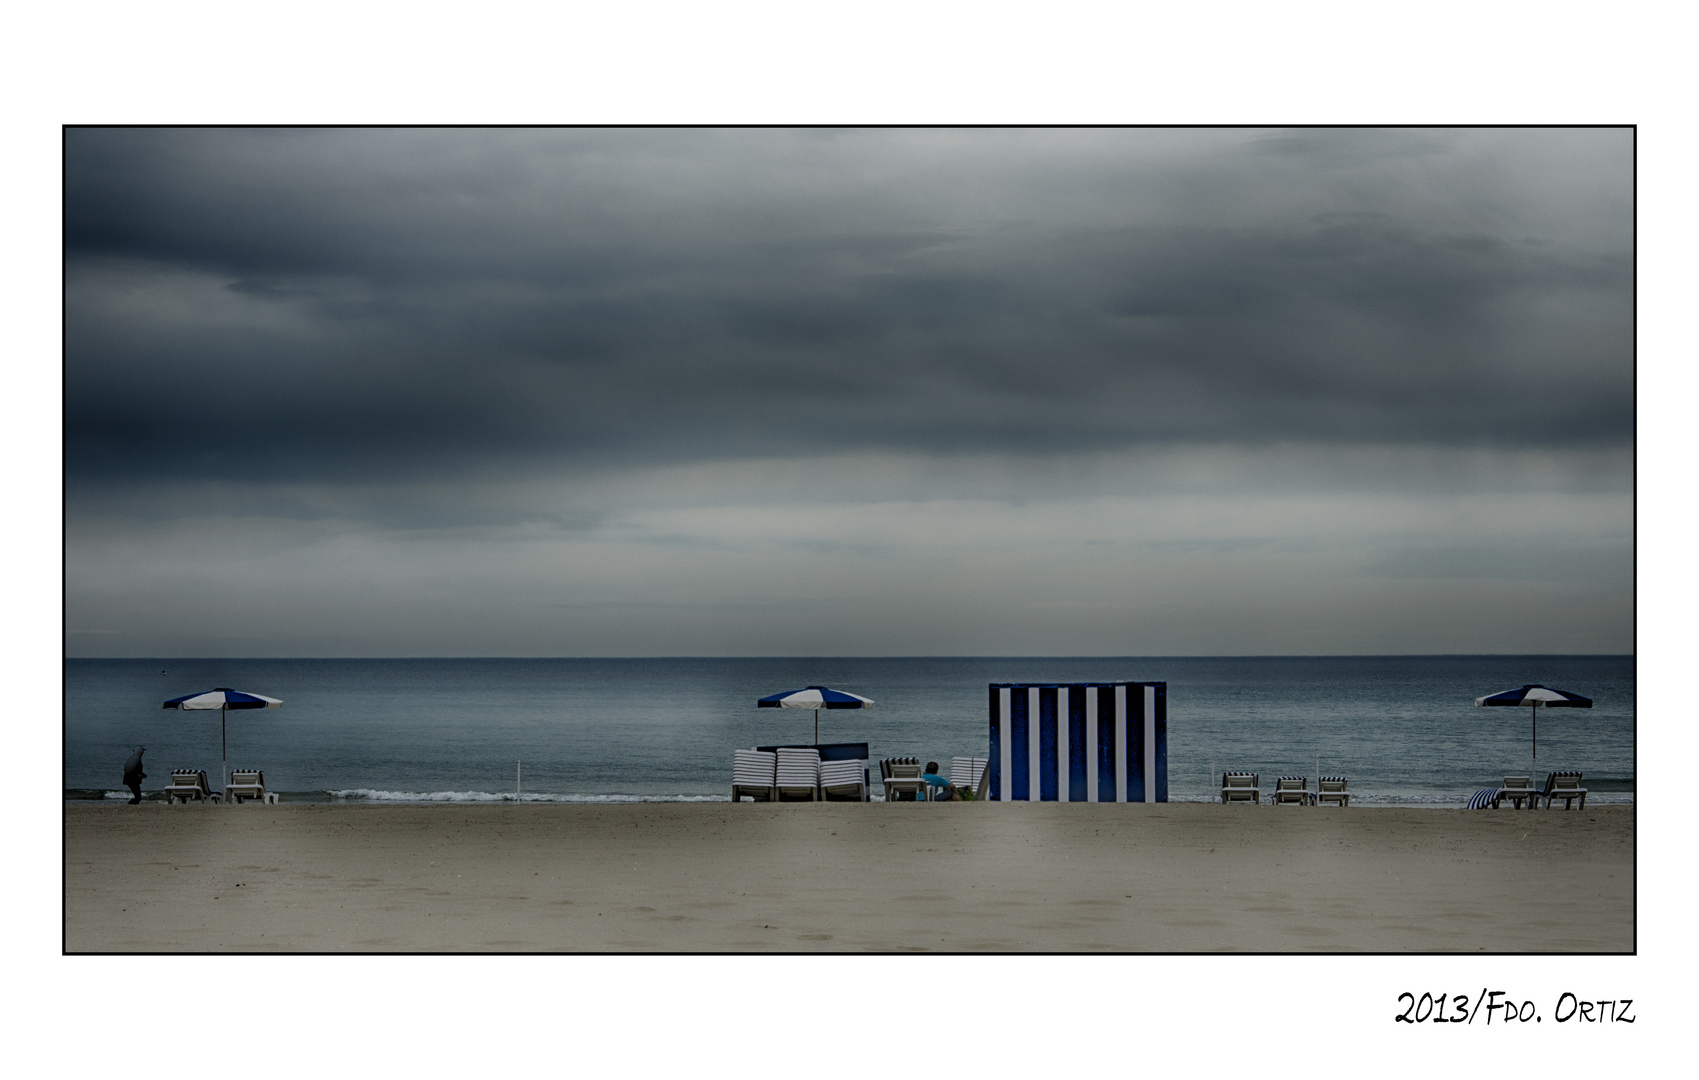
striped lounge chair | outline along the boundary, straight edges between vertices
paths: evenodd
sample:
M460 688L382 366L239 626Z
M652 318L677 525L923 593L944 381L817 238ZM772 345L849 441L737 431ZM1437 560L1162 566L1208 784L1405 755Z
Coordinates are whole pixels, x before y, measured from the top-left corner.
M227 802L238 803L251 800L273 805L278 802L277 794L268 790L265 784L262 770L233 770L224 793Z
M1223 776L1221 791L1221 803L1226 804L1234 802L1242 802L1254 805L1260 803L1260 795L1259 774L1246 772L1225 772Z
M868 790L868 763L864 760L847 759L820 762L819 771L819 786L822 799L844 801L868 801L870 797Z
M745 794L755 801L775 801L777 797L775 789L777 753L752 749L735 749L733 759L732 802L739 802Z
M978 798L978 790L986 776L988 759L969 757L954 757L952 761L949 778L953 785L966 796Z
M885 801L925 801L927 784L920 777L922 766L918 758L910 757L897 757L880 761Z
M1324 805L1331 802L1343 808L1349 806L1350 794L1347 790L1348 782L1345 776L1323 776L1318 778L1317 791L1315 795L1316 805Z
M1566 810L1570 809L1572 800L1579 800L1579 808L1584 810L1587 790L1579 786L1582 776L1581 772L1556 772L1549 774L1544 788L1537 797L1544 799L1544 808L1549 810L1553 799L1564 798Z
M1271 794L1272 805L1310 805L1311 795L1307 787L1307 777L1299 776L1282 776L1277 778L1276 787Z
M779 799L792 798L805 798L811 802L820 799L820 759L818 749L797 747L779 747L776 751L775 793Z
M220 801L221 794L211 790L204 770L171 770L172 783L163 790L167 803Z

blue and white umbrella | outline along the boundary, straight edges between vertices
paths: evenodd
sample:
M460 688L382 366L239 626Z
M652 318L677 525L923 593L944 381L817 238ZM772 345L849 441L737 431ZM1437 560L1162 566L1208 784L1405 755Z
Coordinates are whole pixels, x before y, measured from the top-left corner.
M1533 759L1537 764L1537 712L1540 707L1592 708L1592 699L1568 692L1552 689L1536 684L1528 684L1518 689L1485 696L1475 699L1475 706L1527 706L1531 708L1533 748Z
M758 699L758 707L815 709L815 742L818 746L818 709L858 709L872 707L875 703L872 699L822 686L810 686L803 689L783 692Z
M166 709L193 710L207 710L218 709L221 713L221 790L228 782L227 758L225 732L225 714L232 709L278 708L283 703L280 699L239 691L229 688L216 688L212 690L183 696L165 701L162 707Z

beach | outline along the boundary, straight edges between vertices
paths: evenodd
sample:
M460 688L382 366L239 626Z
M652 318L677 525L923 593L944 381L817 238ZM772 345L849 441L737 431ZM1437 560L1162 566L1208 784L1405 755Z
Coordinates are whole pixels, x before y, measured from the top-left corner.
M638 803L603 805L68 805L65 809L65 950L84 952L1159 952L1627 952L1635 949L1634 808L1613 805L1573 812L1140 804L822 804Z

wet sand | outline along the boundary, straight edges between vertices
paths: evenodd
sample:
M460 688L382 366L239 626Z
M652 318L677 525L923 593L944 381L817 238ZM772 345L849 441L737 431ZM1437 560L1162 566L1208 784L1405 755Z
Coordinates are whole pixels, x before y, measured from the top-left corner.
M67 806L65 810L65 948L71 952L281 951L654 952L1627 952L1634 948L1634 808L1609 806L1578 812L1216 806L1212 805L724 804L500 805Z

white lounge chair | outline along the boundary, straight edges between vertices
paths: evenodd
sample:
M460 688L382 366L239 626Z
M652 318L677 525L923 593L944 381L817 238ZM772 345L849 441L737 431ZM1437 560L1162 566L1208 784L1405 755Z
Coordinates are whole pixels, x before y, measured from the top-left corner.
M1244 772L1228 772L1223 775L1221 791L1221 803L1226 804L1236 802L1243 802L1255 805L1260 803L1260 795L1259 774Z
M868 801L869 797L867 778L869 764L864 760L852 759L821 762L819 769L819 787L823 799L830 800L834 798L841 800Z
M1584 810L1587 790L1579 786L1582 776L1581 772L1555 772L1548 775L1546 785L1538 797L1544 799L1544 808L1549 810L1553 799L1562 797L1565 801L1565 810L1570 809L1572 800L1579 800L1579 809Z
M1350 794L1347 790L1348 778L1341 776L1318 777L1318 787L1315 797L1316 805L1323 805L1332 802L1343 808L1349 806Z
M988 759L968 757L956 757L952 759L950 782L960 791L976 793L973 797L977 798L977 792L988 766Z
M1282 776L1277 779L1276 787L1271 795L1272 805L1310 805L1311 795L1307 787L1307 777L1295 776Z
M1531 778L1526 776L1506 776L1494 802L1495 810L1502 800L1509 799L1513 804L1513 808L1520 809L1524 799L1528 800L1529 809L1537 804L1538 793L1533 787Z
M220 793L211 790L204 770L171 770L172 783L163 790L167 803L220 801Z
M776 770L777 756L775 752L752 749L734 749L732 792L732 802L739 802L745 794L755 801L776 801Z
M908 757L884 759L881 763L882 780L886 801L912 801L894 797L907 794L913 796L913 801L925 801L927 785L920 777L922 767L918 758Z
M226 802L240 803L249 800L255 800L268 804L278 803L277 793L267 790L262 772L258 770L234 770L224 792Z
M779 799L804 796L810 801L819 800L820 761L819 752L812 748L790 747L779 747L776 752L775 792Z

